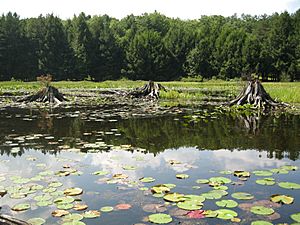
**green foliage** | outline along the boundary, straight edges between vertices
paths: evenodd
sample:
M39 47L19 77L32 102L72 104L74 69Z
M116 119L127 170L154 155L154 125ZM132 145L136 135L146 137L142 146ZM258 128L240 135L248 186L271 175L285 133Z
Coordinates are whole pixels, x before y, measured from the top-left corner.
M56 80L83 80L88 76L92 77L97 81L116 80L122 77L133 80L159 80L163 81L183 79L185 81L194 81L218 78L225 80L238 79L242 77L246 78L253 75L265 81L295 81L300 79L300 10L292 14L285 12L278 14L258 16L227 17L219 16L204 16L197 20L184 20L169 18L157 12L138 16L130 15L120 20L107 16L90 16L82 13L67 20L62 20L52 14L35 18L20 19L16 13L9 13L0 17L0 80L9 80L13 77L18 80L28 81L33 80L40 74L53 74Z

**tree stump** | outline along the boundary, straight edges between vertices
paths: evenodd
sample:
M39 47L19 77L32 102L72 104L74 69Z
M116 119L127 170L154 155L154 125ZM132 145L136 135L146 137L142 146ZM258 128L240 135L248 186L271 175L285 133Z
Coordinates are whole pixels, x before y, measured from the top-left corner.
M45 87L44 88L35 94L33 95L28 96L18 101L21 102L40 102L47 103L45 102L52 103L60 103L64 101L68 101L58 90L58 89L50 85Z
M161 90L166 91L166 88L160 84L159 83L155 83L152 81L150 81L142 87L130 92L129 93L128 95L138 98L144 98L151 99L155 99L155 100L159 98L159 91Z
M230 102L226 104L230 106L237 105L241 105L250 104L258 108L271 108L284 107L288 106L288 104L275 101L270 96L265 90L261 83L258 79L254 79L256 80L252 80L248 81L248 83L245 87L236 98L230 101Z

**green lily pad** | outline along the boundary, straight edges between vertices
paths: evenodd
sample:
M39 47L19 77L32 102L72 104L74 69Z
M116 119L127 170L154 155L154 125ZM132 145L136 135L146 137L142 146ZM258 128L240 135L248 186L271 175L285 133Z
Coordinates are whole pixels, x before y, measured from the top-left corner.
M106 207L102 207L100 210L100 211L105 212L109 212L113 211L114 208L110 206L104 206Z
M227 184L231 182L231 179L223 177L213 177L209 179L210 182L214 182L222 184Z
M271 201L276 203L291 204L293 203L294 199L293 197L285 195L272 195L271 197Z
M96 171L92 174L94 175L103 176L109 174L109 172L107 171L102 171L104 170L100 171Z
M274 210L272 208L268 208L263 206L254 206L252 207L251 207L250 211L255 214L262 215L270 215L274 213Z
M214 186L213 188L216 190L225 190L223 191L228 190L228 187L226 186Z
M220 200L222 201L217 201L216 204L217 206L222 207L229 208L233 208L238 206L238 203L236 201L232 200Z
M218 172L221 174L228 175L232 174L234 172L227 170L222 171Z
M56 205L57 209L65 210L72 209L73 208L73 204L69 203L61 203Z
M296 166L288 165L284 165L286 166L281 166L280 169L289 171L293 171L298 170L298 167Z
M46 221L42 218L31 218L33 219L29 219L27 222L32 225L41 225L45 223Z
M168 183L166 184L162 184L165 186L171 189L176 187L176 184Z
M63 221L78 221L83 219L84 218L81 214L75 213L71 213L62 217Z
M168 193L170 194L166 194L164 197L165 200L168 201L173 202L177 202L184 201L185 199L183 194L175 193Z
M186 179L190 176L189 175L185 174L178 174L177 173L176 178L181 179Z
M49 183L48 187L52 187L55 188L59 187L63 185L61 182L54 181L54 182Z
M35 196L34 199L36 201L48 201L53 198L52 197L52 196L45 194L47 195L43 195Z
M236 199L243 200L249 200L254 198L254 196L248 193L244 192L235 192L237 193L233 193L231 196Z
M122 167L124 170L136 170L136 167L134 166L126 165Z
M84 191L80 188L75 187L73 188L69 188L65 190L64 189L64 194L68 196L74 196L81 195L83 192Z
M271 176L274 174L270 171L264 170L258 170L251 172L253 173L257 176Z
M144 183L148 183L156 181L155 180L155 179L151 177L142 177L144 178L140 178L140 181Z
M24 204L18 204L12 207L12 210L15 211L23 211L27 210L31 207L30 204L26 203L22 203Z
M298 213L292 214L290 217L295 221L300 223L300 212Z
M206 193L202 193L201 196L205 197L207 199L218 199L222 198L223 195L221 193L212 191L210 191Z
M65 197L60 197L55 199L54 202L56 204L66 204L74 202L76 200L72 197L68 196L63 196Z
M273 225L273 224L267 221L264 221L260 220L258 221L254 221L250 224L253 225Z
M300 184L295 183L291 182L282 182L278 183L279 186L286 189L300 189Z
M250 177L251 173L250 175L250 172L246 171L242 171L238 170L239 171L234 171L233 175L234 173L234 176L241 177L246 177L244 178L249 177Z
M270 171L276 174L287 174L290 172L287 170L282 169L278 168L280 169L274 168L276 169L271 169Z
M43 189L43 192L46 193L51 193L56 191L57 189L53 187L51 187Z
M161 185L156 185L151 188L151 190L153 193L157 193L159 194L167 192L170 192L170 188L163 184L159 184Z
M155 214L149 215L149 221L156 224L166 224L172 222L172 217L170 215L161 213L159 213Z
M257 180L256 181L257 184L270 186L275 184L274 178L266 178Z
M193 210L197 210L201 209L203 205L202 203L197 201L188 200L183 202L178 202L177 205L177 207L182 209L191 211Z
M205 201L205 197L204 197L200 195L185 195L184 197L186 201L196 201L201 203Z
M61 225L87 225L83 222L79 221L67 221L69 222L65 222Z
M238 215L235 211L226 209L220 209L215 211L218 213L217 218L218 218L226 220L231 219L238 216Z
M209 218L213 218L217 217L218 213L217 211L210 210L206 210L202 213L206 216L205 217Z
M89 218L90 219L100 217L101 213L99 211L95 210L90 210L85 212L84 212L83 216L85 217L83 218Z
M48 206L52 204L52 201L46 200L48 201L38 201L37 200L36 205L42 207Z
M197 178L196 183L201 184L208 184L209 182L209 180L207 179L198 179Z

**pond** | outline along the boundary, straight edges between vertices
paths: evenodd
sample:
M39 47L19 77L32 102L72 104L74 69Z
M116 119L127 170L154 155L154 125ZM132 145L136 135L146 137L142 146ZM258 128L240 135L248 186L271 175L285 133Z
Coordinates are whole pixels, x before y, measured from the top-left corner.
M172 112L151 114L152 110L144 110L143 113L130 112L125 107L113 108L101 106L92 108L70 108L49 110L45 109L37 110L5 107L0 110L0 202L1 212L26 221L33 218L42 218L31 220L32 224L92 224L122 225L162 223L177 224L300 224L300 198L300 162L299 158L300 144L300 124L299 115L284 113L275 115L239 114L226 113L207 107L191 108L187 109L173 108Z

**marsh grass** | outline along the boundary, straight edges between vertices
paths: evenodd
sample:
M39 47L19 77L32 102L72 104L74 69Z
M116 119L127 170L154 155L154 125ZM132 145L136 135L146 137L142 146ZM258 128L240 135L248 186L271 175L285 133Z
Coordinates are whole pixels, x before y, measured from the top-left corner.
M243 87L245 83L238 81L236 82L222 81L192 82L173 81L169 82L159 82L168 89L168 92L161 92L161 97L167 99L179 99L198 100L204 97L207 93L222 92L226 93L226 96L234 96L238 94ZM118 80L119 81L106 81L102 82L82 81L66 81L52 82L52 85L60 89L80 89L115 88L127 89L140 87L144 85L147 81ZM290 103L300 103L300 82L290 82L268 83L263 83L266 90L271 96L273 98L279 101ZM35 91L40 88L40 84L36 82L8 81L6 82L0 82L0 93L8 92L27 91Z

